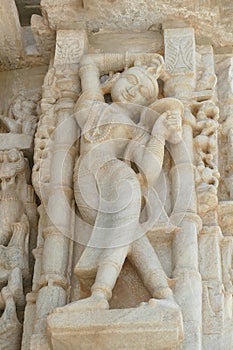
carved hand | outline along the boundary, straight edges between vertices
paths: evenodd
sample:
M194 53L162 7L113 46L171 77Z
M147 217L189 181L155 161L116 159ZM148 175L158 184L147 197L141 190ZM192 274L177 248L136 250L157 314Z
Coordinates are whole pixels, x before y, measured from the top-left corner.
M114 83L119 79L120 73L118 73L114 74L115 75L109 77L103 84L101 84L102 93L104 94L112 92L111 91L111 89Z
M6 117L2 115L0 115L0 120L3 125L10 131L8 132L16 133L20 133L22 131L22 127L20 123L10 118Z
M179 111L173 110L175 111L168 111L162 114L156 121L152 130L152 135L157 137L161 142L165 142L166 140L172 143L176 143L180 142L181 138L181 133L182 129L181 124L181 117Z
M12 223L11 227L12 227L13 234L11 240L9 244L9 246L12 246L25 247L25 242L27 234L28 236L29 231L29 227L28 222L24 221L25 222L20 222Z

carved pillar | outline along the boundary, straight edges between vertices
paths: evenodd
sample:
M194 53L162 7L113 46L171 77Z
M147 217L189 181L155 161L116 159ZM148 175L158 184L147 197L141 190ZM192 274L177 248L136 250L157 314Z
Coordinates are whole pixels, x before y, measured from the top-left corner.
M43 228L42 237L44 241L43 248L42 265L40 269L41 273L39 283L39 288L36 305L36 321L34 329L34 334L31 341L31 349L48 349L46 334L46 318L49 312L56 307L65 305L67 296L67 288L69 283L67 267L69 260L69 254L73 254L70 248L70 238L72 238L72 209L73 193L72 189L74 160L77 153L75 145L78 136L76 123L73 117L73 110L79 90L78 69L78 63L80 58L84 52L86 47L86 39L85 32L73 31L57 31L57 37L55 57L53 66L55 71L55 84L59 95L53 110L55 122L55 127L51 137L52 141L52 154L50 162L50 169L49 188L42 188L42 202L44 195L47 221Z
M222 234L219 226L204 225L200 234L199 245L199 251L200 271L202 276L203 286L203 349L215 348L220 349L224 349L222 336L224 329L223 330L224 322L224 298L222 280L221 248Z
M219 224L222 230L223 238L221 243L222 263L222 279L224 291L224 327L225 335L223 339L223 348L231 347L232 341L232 305L233 283L233 275L232 271L233 263L233 233L232 229L233 225L232 219L233 199L233 126L232 128L233 115L233 57L221 57L217 59L216 69L218 78L218 93L220 113L220 118L221 128L219 132L219 169L221 176L219 195L220 201L218 207L218 212Z
M224 181L220 184L220 195L222 200L233 200L233 128L232 124L233 120L233 58L231 57L221 59L217 64L218 86L218 93L220 112L220 121L222 124L219 140L221 153L221 157L219 157L219 167Z
M209 97L198 103L194 112L196 120L196 125L194 130L195 136L194 140L195 150L196 178L196 185L198 212L202 219L203 224L203 228L200 233L199 242L199 266L203 284L203 349L215 348L223 349L223 336L222 338L224 323L224 297L222 285L221 240L222 242L222 234L218 222L217 208L218 206L218 196L217 194L219 181L218 162L218 139L217 135L219 126L219 111L215 104L215 90L216 78L214 72L214 64L212 48L209 47L209 64L206 69L200 69L204 84L198 83L197 88L199 96L209 83ZM208 50L208 45L205 49Z
M164 89L167 96L173 96L181 100L185 106L185 116L183 122L183 138L184 142L173 146L171 150L172 157L175 163L171 173L173 185L174 208L172 217L174 224L178 225L180 229L175 235L173 241L173 277L176 281L174 291L176 299L182 310L184 325L185 338L182 349L195 350L201 349L202 309L202 304L201 299L202 293L201 278L198 268L198 234L200 227L200 220L196 211L195 186L193 160L193 132L192 128L194 121L190 109L192 97L196 82L195 51L195 45L194 30L191 28L179 28L173 29L164 27L165 49L165 62L167 71L169 76L165 83ZM183 184L184 192L176 191L180 188L179 183Z

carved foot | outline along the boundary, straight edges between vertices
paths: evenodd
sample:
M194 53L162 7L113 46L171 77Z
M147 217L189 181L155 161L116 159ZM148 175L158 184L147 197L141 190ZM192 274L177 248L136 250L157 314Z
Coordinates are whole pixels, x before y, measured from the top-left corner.
M173 299L175 298L163 299L159 299L151 298L148 303L148 305L152 307L156 306L160 305L158 306L163 306L175 309L179 309L179 307L175 300Z
M91 297L77 301L71 303L63 307L57 308L52 311L52 313L57 313L74 312L90 310L98 310L100 309L105 310L109 309L109 305L108 301L104 298L103 297L91 296Z
M163 306L175 309L179 309L179 307L177 303L176 303L174 299L158 299L152 298L147 302L143 302L139 305L142 306L150 305L148 306L153 307Z

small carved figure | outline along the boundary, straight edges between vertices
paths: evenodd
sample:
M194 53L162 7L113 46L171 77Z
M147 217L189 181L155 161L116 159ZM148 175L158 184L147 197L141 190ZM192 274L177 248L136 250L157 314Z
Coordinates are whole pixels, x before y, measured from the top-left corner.
M10 150L12 151L1 152L0 157L0 224L0 245L7 246L11 239L13 235L13 224L16 223L20 224L23 227L29 223L24 212L23 206L21 201L18 196L17 191L17 176L24 171L25 166L24 161L23 155L16 150Z
M14 348L18 348L18 344L20 344L21 331L22 327L17 318L16 307L23 307L25 303L25 299L23 291L23 278L29 278L28 254L29 246L29 222L24 205L22 201L21 193L27 185L26 180L26 165L24 157L22 153L16 149L0 152L0 286L3 287L0 291L0 310L4 310L0 320L0 328L5 330L1 337L0 346L10 348L11 343L9 343L8 334L11 333L15 338L15 343Z
M199 53L198 52L196 56L197 62L197 80L196 91L209 90L213 90L215 87L217 82L217 78L215 74L213 73L211 69L211 65L209 66L208 67L205 63L207 62L203 62L203 55Z
M21 344L21 340L22 326L18 319L16 309L16 304L22 306L24 305L24 296L23 291L22 278L20 269L16 268L10 273L8 283L0 292L0 310L4 310L2 315L0 318L0 349L20 349Z
M18 94L13 100L12 104L11 104L8 112L8 116L0 115L0 120L4 128L9 132L15 134L19 134L21 133L29 135L34 135L36 129L38 118L38 103L40 99L39 95L35 95L30 98L26 98L23 94Z
M215 154L216 156L217 149L216 136L216 132L219 126L218 120L219 118L219 109L212 101L208 101L201 104L196 117L197 118L196 129L198 134L195 138L195 144L197 151L198 156L199 154L199 160L206 161L206 163L214 167L214 163L212 161Z
M28 255L29 223L21 198L20 200L20 190L25 181L25 162L23 154L15 149L11 149L13 150L0 152L0 282L5 284L8 280L13 270L18 271L17 275L28 276L28 263L27 259ZM18 276L15 281L21 279Z
M218 203L217 191L219 183L219 179L220 175L216 166L213 169L205 166L204 162L200 162L197 166L196 171L196 187L198 203L198 211L200 215L205 215L209 211L215 209Z
M194 143L196 150L196 160L197 164L196 173L196 185L198 204L198 210L199 214L204 215L209 211L215 209L218 203L217 192L220 174L219 174L217 166L215 162L215 158L217 154L217 137L216 133L219 126L218 120L219 116L219 110L212 100L198 104L199 108L196 117L196 128L197 134L194 139Z

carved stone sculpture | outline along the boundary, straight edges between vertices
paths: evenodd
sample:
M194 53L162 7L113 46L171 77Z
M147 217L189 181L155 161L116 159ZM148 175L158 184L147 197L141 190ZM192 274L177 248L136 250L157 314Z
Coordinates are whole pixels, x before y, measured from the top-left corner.
M79 265L88 264L87 251L91 249L98 250L103 244L105 249L99 255L97 266L90 266L90 270L97 270L95 283L92 287L92 294L90 298L73 303L56 311L79 310L88 309L109 308L108 302L124 261L127 256L137 269L144 283L154 298L173 300L172 292L169 287L167 280L156 254L148 239L140 227L140 217L142 192L138 177L142 176L149 189L153 188L160 174L162 166L164 150L166 140L174 144L181 141L181 125L183 106L179 101L174 99L162 100L162 105L157 101L158 91L157 78L163 68L163 61L161 56L151 56L151 62L148 67L138 66L136 60L133 67L126 68L124 72L112 80L111 95L113 102L110 106L103 102L103 95L95 77L95 61L91 62L91 57L84 57L80 69L83 86L87 86L76 106L76 119L82 130L82 134L80 142L80 155L74 171L74 181L75 197L82 219L93 228L88 244L95 248L86 248L75 270L79 275ZM138 125L133 122L128 104L144 106L156 111L164 108L164 113L155 113L155 118L151 120L146 119ZM129 185L131 189L131 203L127 204L128 198L121 194L117 201L118 208L115 213L107 210L106 201L113 203L119 185L126 189ZM130 166L124 162L125 155L141 169L137 175ZM125 230L123 239L119 238L121 230ZM91 200L87 189L92 186ZM125 141L118 145L119 137ZM138 153L137 142L142 147ZM130 145L130 141L135 141L134 146ZM88 86L92 77L92 87ZM91 69L86 64L92 65Z
M13 150L0 152L0 250L0 284L1 288L0 295L0 307L3 311L0 321L1 327L5 331L1 336L0 346L9 350L12 345L12 349L20 349L20 343L22 326L18 319L16 308L25 306L25 298L23 290L23 281L28 281L30 276L29 269L29 243L30 225L29 223L30 213L27 213L28 209L23 203L28 201L26 195L28 186L26 181L27 171L24 155L16 149L11 149ZM12 338L14 334L14 343L12 343Z
M37 124L38 118L38 107L37 103L40 99L40 97L36 95L31 97L30 99L25 97L22 93L14 97L14 98L9 108L8 116L1 115L0 118L1 125L7 132L15 134L19 134L23 133L24 134L33 136L35 132Z
M219 111L216 105L211 101L203 102L198 105L198 110L196 116L196 135L194 140L196 149L197 175L196 174L197 195L200 215L205 215L208 211L216 208L218 202L217 197L217 193L219 174L216 163L217 147L217 138L216 133L219 126L218 120L219 116Z
M231 25L233 6L230 1L184 0L131 1L97 0L1 0L0 11L0 281L0 350L101 350L130 349L231 350L233 342L233 80L232 30Z

